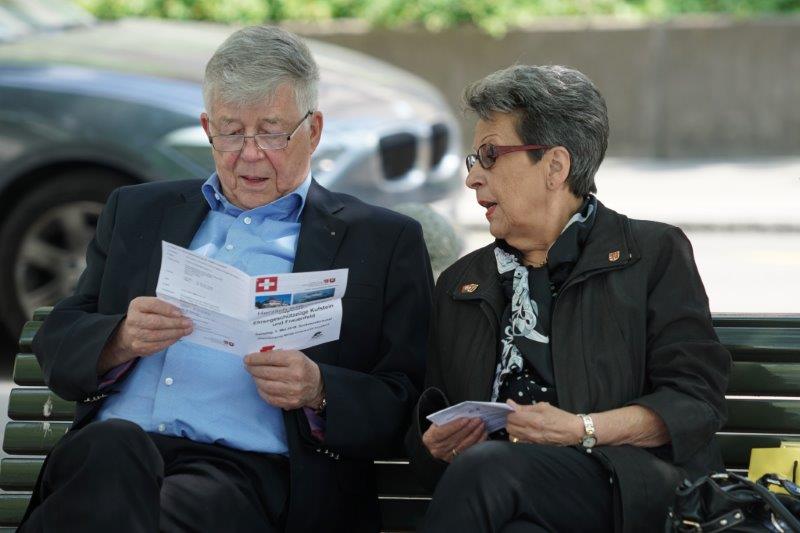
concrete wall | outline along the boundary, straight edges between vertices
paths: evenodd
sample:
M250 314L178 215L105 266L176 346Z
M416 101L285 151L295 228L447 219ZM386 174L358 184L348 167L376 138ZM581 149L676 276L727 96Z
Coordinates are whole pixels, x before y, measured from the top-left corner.
M610 19L588 20L553 20L507 34L498 40L469 27L434 34L420 30L371 30L339 24L323 31L318 28L293 28L310 37L350 47L388 61L420 75L442 90L456 111L464 85L511 63L564 64L577 68L593 78L608 101L611 124L610 155L654 157L695 157L777 155L798 155L800 146L800 17L745 20L694 17L659 23L626 22ZM464 118L466 141L471 139L472 118Z

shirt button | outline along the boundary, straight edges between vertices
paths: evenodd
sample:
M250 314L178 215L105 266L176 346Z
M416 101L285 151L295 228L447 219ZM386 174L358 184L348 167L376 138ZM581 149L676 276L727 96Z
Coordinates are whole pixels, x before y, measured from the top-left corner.
M166 425L164 423L160 423L157 428L159 432L165 432L166 428Z
M164 381L164 382L167 386L171 386L172 385L174 381L173 378L169 377L167 377Z
M220 195L216 193L215 194L214 196L216 200L220 201L221 199Z
M250 217L245 217L243 220L244 223L248 225L251 224L252 220Z
M230 251L234 249L234 246L231 244L229 244L225 246L226 251L227 250Z

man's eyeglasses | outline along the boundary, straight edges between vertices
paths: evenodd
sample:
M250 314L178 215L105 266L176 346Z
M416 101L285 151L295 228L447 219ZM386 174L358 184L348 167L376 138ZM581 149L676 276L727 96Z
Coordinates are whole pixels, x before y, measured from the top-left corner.
M478 149L476 153L470 154L466 156L466 167L469 172L476 163L480 163L484 169L490 169L496 162L499 157L505 154L518 151L527 151L545 149L553 147L548 145L524 145L502 146L497 146L490 143L482 144Z
M291 138L307 118L313 114L313 111L308 111L290 133L266 133L247 136L242 134L224 135L215 135L209 137L209 141L212 145L214 149L220 152L238 152L242 150L245 140L249 138L253 139L259 148L263 150L280 150L286 148Z

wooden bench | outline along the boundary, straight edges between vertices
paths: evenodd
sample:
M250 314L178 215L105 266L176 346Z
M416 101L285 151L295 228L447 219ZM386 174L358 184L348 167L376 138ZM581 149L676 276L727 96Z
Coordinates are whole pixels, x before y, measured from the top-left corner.
M726 466L732 471L746 471L751 447L775 447L783 440L800 441L800 315L785 316L771 315L748 316L740 315L716 315L714 324L719 337L732 353L734 362L728 394L729 421L719 435ZM10 421L6 427L3 440L3 449L9 456L0 461L0 533L11 532L22 517L33 485L45 454L68 429L73 413L73 403L62 400L44 386L39 365L31 351L31 340L49 310L44 308L37 311L23 329L13 372L15 387L11 392L8 412ZM407 461L401 459L376 460L380 503L386 531L411 531L424 513L430 495L414 480Z

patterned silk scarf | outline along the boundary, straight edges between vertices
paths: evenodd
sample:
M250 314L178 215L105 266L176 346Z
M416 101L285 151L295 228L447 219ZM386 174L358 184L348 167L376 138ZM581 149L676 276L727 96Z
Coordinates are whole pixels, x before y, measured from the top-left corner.
M494 250L498 272L505 283L510 300L503 315L504 328L500 341L500 355L495 374L491 400L498 401L502 385L513 375L518 375L527 367L548 386L553 386L552 362L549 346L551 304L554 291L558 291L579 258L584 243L594 222L597 199L590 195L585 200L581 208L568 222L548 252L548 263L539 269L521 265L521 254L501 240ZM513 281L509 280L513 272Z

